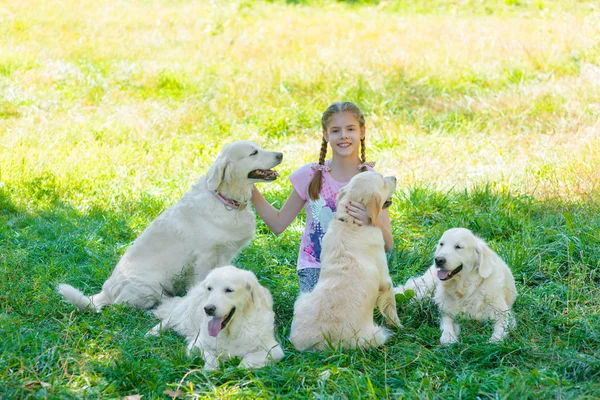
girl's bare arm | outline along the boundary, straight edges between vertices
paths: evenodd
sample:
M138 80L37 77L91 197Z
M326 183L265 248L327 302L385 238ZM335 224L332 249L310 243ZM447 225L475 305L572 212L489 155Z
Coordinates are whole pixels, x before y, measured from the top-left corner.
M258 190L254 186L252 193L251 201L256 211L275 235L278 235L284 231L291 223L300 212L304 206L305 202L296 191L294 188L282 208L278 210L266 201L266 200Z
M379 220L374 225L379 227L382 231L385 244L384 247L386 252L391 251L394 245L394 243L391 231L391 224L389 214L387 209L385 209L381 212Z

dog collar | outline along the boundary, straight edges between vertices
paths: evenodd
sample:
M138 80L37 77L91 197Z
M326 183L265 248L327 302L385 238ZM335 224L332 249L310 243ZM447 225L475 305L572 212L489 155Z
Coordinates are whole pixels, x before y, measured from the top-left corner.
M349 221L347 217L343 216L344 217L336 217L336 219L342 222L350 223L349 222ZM355 223L357 222L352 221L353 226L354 224L359 225Z
M231 199L229 199L219 193L216 190L212 192L214 196L218 199L224 204L226 209L230 211L234 209L240 210L244 210L246 208L247 204L248 203L241 203Z

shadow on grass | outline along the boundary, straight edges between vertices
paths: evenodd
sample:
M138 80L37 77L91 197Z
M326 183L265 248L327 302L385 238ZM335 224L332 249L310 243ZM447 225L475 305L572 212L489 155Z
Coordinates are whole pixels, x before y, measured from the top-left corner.
M68 282L88 294L96 293L110 274L119 257L141 230L131 220L139 220L139 214L144 214L149 221L164 207L160 201L146 197L137 202L121 203L118 210L108 210L92 204L77 208L61 199L60 186L47 175L23 184L19 194L15 189L1 188L0 196L0 336L2 336L0 370L0 397L25 397L36 393L43 396L80 396L82 392L76 389L89 385L123 390L128 385L142 384L145 380L132 380L126 376L139 372L152 380L152 374L139 368L123 373L118 367L123 360L144 359L135 351L145 332L155 321L143 312L119 306L111 312L97 314L76 312L73 306L63 301L55 290L57 283ZM68 386L54 385L56 381L75 374L80 377ZM119 383L111 382L105 370L115 371L120 374ZM91 389L84 392L95 397L103 393ZM42 383L52 383L52 388L43 387ZM153 352L151 346L146 351Z
M195 384L194 393L263 396L281 395L295 397L344 394L347 398L363 394L378 397L417 397L433 393L443 397L465 392L477 397L491 392L501 396L546 397L560 388L575 397L598 390L600 330L598 318L600 269L600 204L596 201L576 203L495 192L487 187L459 192L441 192L425 188L415 188L397 195L391 211L395 248L389 255L389 268L395 284L421 272L430 265L434 246L444 229L461 225L474 231L507 261L515 276L519 293L515 308L518 326L503 345L487 344L492 324L463 320L460 345L439 347L438 314L432 302L400 304L398 309L404 327L381 349L310 354L296 352L287 339L295 299L298 290L295 266L303 218L299 218L285 234L275 238L259 220L256 238L234 263L255 272L274 297L278 336L287 354L282 363L257 371L241 371L231 362L214 375L192 372L185 379ZM47 178L23 184L22 188L0 189L0 333L2 337L0 367L0 397L53 396L65 397L143 395L156 397L179 382L191 370L202 367L202 360L186 358L184 340L171 333L153 339L142 336L156 321L144 312L122 306L110 308L99 314L78 313L55 292L55 284L66 281L88 293L96 292L111 272L120 255L143 228L168 205L150 196L108 207L91 204L76 207L64 199L59 185ZM268 201L282 203L285 194L267 193ZM24 389L25 382L49 382L51 387L35 386Z

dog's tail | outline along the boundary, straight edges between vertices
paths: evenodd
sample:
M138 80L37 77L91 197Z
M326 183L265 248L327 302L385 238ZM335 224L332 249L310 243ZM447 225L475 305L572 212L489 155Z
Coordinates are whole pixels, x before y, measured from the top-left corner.
M397 328L402 328L397 312L396 302L391 290L387 290L377 298L376 302L377 306L386 319L387 324L393 326Z
M92 309L97 312L98 312L105 306L111 303L104 291L92 296L87 296L77 289L67 284L60 284L58 287L58 292L68 301L77 307L81 312L88 308Z
M403 293L407 290L410 290L414 291L414 299L420 300L425 298L432 297L435 291L438 280L436 278L435 267L432 267L425 271L425 272L422 276L410 278L405 284L394 288L394 294Z
M375 325L361 333L365 336L359 341L358 346L365 348L369 346L383 346L387 340L393 336L392 332L384 327Z
M379 346L383 346L387 340L393 336L393 333L389 330L383 327L382 327L376 335L376 345Z

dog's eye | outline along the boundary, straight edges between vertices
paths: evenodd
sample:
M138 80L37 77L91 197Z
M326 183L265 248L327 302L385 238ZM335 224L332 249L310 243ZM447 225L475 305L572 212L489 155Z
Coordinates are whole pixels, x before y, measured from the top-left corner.
M444 243L439 243L439 246L442 247L444 246Z
M234 290L230 288L226 288L225 291L227 293L233 293L234 291Z
M456 244L455 249L463 249L463 247L459 245L457 245Z
M258 150L256 149L249 155L252 156L257 155L258 154Z
M207 289L209 291L213 290L212 289L212 287L208 286Z

